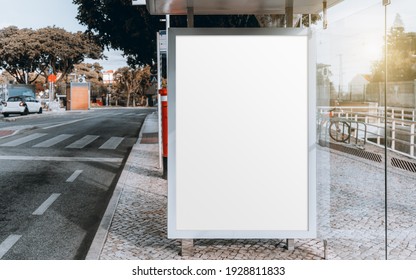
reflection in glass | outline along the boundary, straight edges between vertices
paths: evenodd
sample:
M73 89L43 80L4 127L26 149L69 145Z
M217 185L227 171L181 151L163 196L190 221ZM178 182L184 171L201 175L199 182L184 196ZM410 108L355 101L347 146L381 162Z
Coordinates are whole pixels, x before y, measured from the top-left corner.
M388 259L416 259L416 169L415 138L416 74L416 24L415 20L416 10L414 1L407 0L392 1L387 10L387 81L386 85L387 95L387 124L388 134L387 141L388 153L387 162L388 166L387 179L387 208L388 218L387 245ZM382 72L381 68L386 66L381 64L376 70L378 76ZM379 81L384 81L382 76Z
M373 68L375 63L383 60L384 7L378 3L370 7L359 10L337 21L330 21L327 29L318 32L317 90L317 105L318 151L317 156L318 220L318 232L319 238L327 241L327 259L385 259L385 178L383 138L384 128L383 121L382 86L383 82L374 80Z

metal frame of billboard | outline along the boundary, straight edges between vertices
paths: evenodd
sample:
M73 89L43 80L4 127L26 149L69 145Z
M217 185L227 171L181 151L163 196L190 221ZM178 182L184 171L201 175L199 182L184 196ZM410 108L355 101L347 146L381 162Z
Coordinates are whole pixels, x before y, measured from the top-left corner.
M316 77L315 73L316 61L316 45L313 33L310 29L205 29L193 28L195 29L170 29L168 39L168 73L169 81L168 85L169 121L169 149L168 190L168 237L184 239L209 238L311 238L316 237L316 178L315 113ZM307 179L307 198L305 202L307 223L305 227L300 229L282 229L277 225L278 231L273 227L265 229L248 226L246 229L243 225L237 229L228 228L225 224L224 228L214 226L213 229L195 226L195 228L183 226L178 227L178 222L181 218L178 213L178 208L182 202L178 203L177 164L177 157L182 155L177 153L177 126L177 93L177 39L184 36L255 36L269 37L271 36L302 37L306 38L307 44L307 55L306 102L305 108L298 108L297 113L301 112L305 114L307 134L303 148L306 153L306 166L305 170ZM283 215L288 215L290 219L291 213L264 213L272 221L283 219ZM264 61L265 65L271 61ZM265 108L259 108L260 112ZM194 116L196 122L198 116ZM272 184L278 182L278 178ZM195 94L199 94L196 89ZM234 206L231 202L230 207Z

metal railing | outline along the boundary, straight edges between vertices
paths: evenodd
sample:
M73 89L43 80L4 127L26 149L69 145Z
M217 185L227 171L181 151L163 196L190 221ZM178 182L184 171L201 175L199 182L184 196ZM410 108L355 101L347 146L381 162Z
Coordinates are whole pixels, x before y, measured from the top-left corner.
M387 107L387 123L385 123L384 112L384 107L318 107L318 134L319 140L327 141L331 122L336 121L346 122L351 126L350 137L354 138L357 144L359 143L376 145L383 148L385 142L389 150L393 151L406 156L416 159L415 152L415 137L416 115L416 110L414 109L391 107ZM387 142L385 139L384 130L387 129ZM329 117L332 111L333 117Z

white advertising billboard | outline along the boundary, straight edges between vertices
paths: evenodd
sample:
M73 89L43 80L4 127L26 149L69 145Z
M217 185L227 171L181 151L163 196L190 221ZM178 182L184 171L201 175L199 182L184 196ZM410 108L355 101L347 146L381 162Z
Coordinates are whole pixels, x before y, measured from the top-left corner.
M316 237L315 164L315 71L314 40L312 34L306 30L294 29L277 30L265 29L171 29L169 33L168 92L169 127L168 182L168 238L297 238Z

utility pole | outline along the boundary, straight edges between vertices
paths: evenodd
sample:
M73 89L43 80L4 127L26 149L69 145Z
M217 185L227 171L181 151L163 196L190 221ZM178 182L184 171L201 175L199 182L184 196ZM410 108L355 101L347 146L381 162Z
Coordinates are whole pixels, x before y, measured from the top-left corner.
M342 58L342 54L339 54L339 85L338 94L338 98L340 101L342 91L343 81L343 71Z

